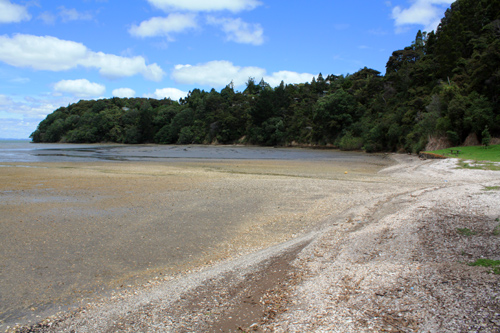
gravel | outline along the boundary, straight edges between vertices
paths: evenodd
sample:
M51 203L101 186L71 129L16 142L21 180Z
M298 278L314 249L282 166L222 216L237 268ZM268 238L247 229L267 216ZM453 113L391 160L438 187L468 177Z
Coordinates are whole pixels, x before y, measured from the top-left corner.
M321 223L301 235L258 251L165 278L154 279L142 287L118 291L112 295L70 312L59 313L31 326L17 327L10 330L25 332L190 332L194 331L223 332L235 331L287 332L498 332L500 328L500 275L492 274L490 268L467 265L481 258L500 260L500 237L494 231L499 224L500 203L500 173L491 171L456 169L456 160L423 161L413 156L393 155L397 163L370 177L353 175L350 179L336 179L345 194L318 199L316 210ZM255 309L255 316L248 316L249 309Z
M383 200L374 200L361 207L343 223L332 220L331 225L302 252L294 263L306 276L303 281L289 290L288 309L264 327L265 331L282 332L500 332L500 275L490 274L491 269L466 265L480 258L500 260L500 237L494 233L500 214L500 190L485 190L500 185L500 173L491 171L456 169L454 159L432 162L399 156L399 164L381 171L402 182L421 180L428 183L431 179L434 185L420 189L390 196ZM463 235L459 230L472 229L472 235Z

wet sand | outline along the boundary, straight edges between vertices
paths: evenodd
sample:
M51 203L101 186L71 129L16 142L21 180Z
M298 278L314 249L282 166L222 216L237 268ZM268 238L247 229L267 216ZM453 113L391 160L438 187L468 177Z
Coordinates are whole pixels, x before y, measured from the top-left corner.
M0 257L0 329L15 323L35 322L68 306L75 306L111 290L133 287L159 276L170 276L281 243L318 227L326 217L343 210L342 201L356 192L368 192L376 197L382 182L385 190L392 186L389 178L376 172L393 162L389 158L369 157L365 161L356 154L356 158L335 161L324 159L309 160L303 159L220 160L180 159L158 162L147 161L101 162L6 163L0 169Z

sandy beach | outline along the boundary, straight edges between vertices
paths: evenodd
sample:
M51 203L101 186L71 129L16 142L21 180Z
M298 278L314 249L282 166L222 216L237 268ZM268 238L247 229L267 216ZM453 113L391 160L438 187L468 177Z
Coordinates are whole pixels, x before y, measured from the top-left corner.
M14 164L1 168L2 278L2 329L19 331L68 332L194 332L267 331L271 332L428 331L497 331L500 327L499 275L489 274L487 268L466 265L478 258L500 259L499 237L493 231L499 223L500 173L491 171L455 169L454 160L423 161L414 156L392 155L373 163L290 160L181 160L167 164L154 162L101 163L31 163L21 166ZM468 236L456 232L466 228L476 232Z

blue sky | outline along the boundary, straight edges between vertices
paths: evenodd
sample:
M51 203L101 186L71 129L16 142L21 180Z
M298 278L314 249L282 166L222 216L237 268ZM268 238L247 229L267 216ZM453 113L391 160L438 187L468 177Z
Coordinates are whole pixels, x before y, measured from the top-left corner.
M452 0L353 0L349 1L333 0L286 1L276 0L137 0L133 1L95 0L51 1L45 0L0 0L0 138L27 138L45 116L59 107L85 99L120 97L146 97L179 99L195 88L219 90L232 81L236 90L243 91L249 76L258 81L262 78L275 87L283 80L289 84L309 81L320 72L324 75L353 73L365 66L385 73L385 64L393 51L410 45L419 29L430 31L435 29Z

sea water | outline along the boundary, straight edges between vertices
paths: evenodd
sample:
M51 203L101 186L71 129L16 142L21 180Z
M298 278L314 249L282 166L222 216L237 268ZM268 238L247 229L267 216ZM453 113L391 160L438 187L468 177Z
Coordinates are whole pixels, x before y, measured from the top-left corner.
M68 162L72 161L76 162L87 161L90 156L89 152L103 146L104 145L96 145L62 144L54 143L50 144L44 143L33 143L29 140L7 139L0 139L0 163L13 162Z
M203 145L153 145L95 144L85 144L33 143L28 140L0 140L0 163L33 162L70 162L125 161L155 161L162 162L174 159L213 159L288 160L326 160L351 162L374 163L380 162L381 156L352 152L342 152L337 150L327 149L280 148L229 145L225 146Z

